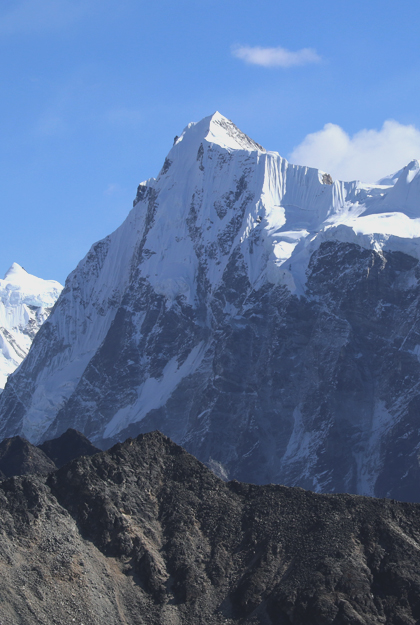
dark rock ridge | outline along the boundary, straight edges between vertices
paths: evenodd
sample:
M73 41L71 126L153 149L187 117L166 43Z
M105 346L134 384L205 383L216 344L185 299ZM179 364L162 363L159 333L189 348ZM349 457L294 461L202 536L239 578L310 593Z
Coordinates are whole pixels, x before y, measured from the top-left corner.
M36 474L46 474L57 469L57 467L51 459L41 450L24 439L19 436L3 440L0 444L0 471L3 477L10 477L19 475Z
M11 478L0 483L0 572L1 622L22 625L76 622L86 625L181 625L259 624L264 625L383 625L413 625L420 621L420 575L417 559L420 547L420 506L351 495L323 495L277 485L259 486L221 480L189 454L156 431L130 440L96 456L79 458L46 478L35 476Z
M76 430L70 428L59 437L45 442L38 446L54 463L56 468L60 468L72 460L81 456L91 456L101 451L96 447L81 433Z
M19 436L5 439L0 443L0 480L8 477L35 474L45 475L63 466L72 460L81 456L91 456L100 451L82 434L70 428L57 439L46 441L38 447Z
M55 308L35 338L27 359L9 379L0 400L0 437L22 435L37 445L74 427L102 449L137 433L159 429L222 475L248 482L295 485L321 492L352 492L420 502L420 315L420 239L381 233L391 224L403 223L407 232L418 227L420 200L420 167L415 161L399 172L387 189L334 180L318 170L292 165L273 152L267 152L218 114L186 128L169 152L159 176L139 185L134 208L118 230L94 245L69 278Z

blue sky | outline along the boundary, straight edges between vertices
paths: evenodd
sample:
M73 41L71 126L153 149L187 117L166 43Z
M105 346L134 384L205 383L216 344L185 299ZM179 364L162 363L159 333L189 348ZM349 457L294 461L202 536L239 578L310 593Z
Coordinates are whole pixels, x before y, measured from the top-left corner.
M115 229L129 212L138 182L157 174L175 136L189 123L219 110L259 143L289 158L328 169L338 177L358 177L361 163L372 176L390 174L389 167L420 157L420 10L418 2L334 1L228 0L189 0L144 2L134 0L3 0L0 9L1 92L0 107L1 224L0 273L4 273L14 260L39 277L64 280L93 243Z

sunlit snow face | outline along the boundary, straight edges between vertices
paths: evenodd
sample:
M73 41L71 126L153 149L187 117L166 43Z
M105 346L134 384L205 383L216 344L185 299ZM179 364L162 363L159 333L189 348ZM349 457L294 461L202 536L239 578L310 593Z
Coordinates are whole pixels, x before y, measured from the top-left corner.
M168 302L183 294L192 306L196 297L195 284L198 267L197 245L186 224L191 224L205 252L211 250L207 263L207 277L213 285L220 279L227 261L227 248L221 251L218 241L227 240L233 219L237 219L246 204L237 235L230 245L239 243L248 269L248 277L254 286L265 278L271 282L286 284L292 291L304 293L307 266L311 255L323 241L333 238L376 249L401 247L405 238L412 254L418 230L416 222L419 210L413 189L417 184L418 165L414 162L399 172L390 184L370 185L360 183L333 181L330 175L315 169L290 164L276 153L266 151L236 128L229 120L217 113L196 124L190 124L176 141L166 160L158 180L149 184L159 189L159 210L155 218L155 224L148 236L149 245L155 256L149 258L147 275L157 292L166 295Z
M63 287L58 282L51 280L43 280L26 272L20 265L14 262L8 271L7 271L3 280L0 280L0 297L3 301L7 301L12 305L17 305L20 303L24 303L28 305L48 307L52 307L57 299Z

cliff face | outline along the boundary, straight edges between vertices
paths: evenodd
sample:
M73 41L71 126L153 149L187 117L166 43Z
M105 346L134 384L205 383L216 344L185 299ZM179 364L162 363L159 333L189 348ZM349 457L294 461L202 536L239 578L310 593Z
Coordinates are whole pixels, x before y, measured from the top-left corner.
M352 244L331 242L323 244L312 257L309 267L306 297L297 298L283 287L265 287L248 297L232 280L229 296L235 298L238 314L233 318L220 315L220 324L211 339L200 369L181 383L164 407L153 411L141 422L124 430L123 435L158 427L177 440L183 440L189 451L224 474L237 479L297 485L320 492L352 492L415 501L420 500L418 448L418 383L420 368L417 352L419 341L419 268L416 260L400 253L376 253Z
M318 495L298 489L272 485L262 487L220 480L204 466L161 434L152 433L116 446L108 452L73 461L47 478L33 477L11 478L0 483L0 506L2 521L0 537L0 591L3 620L21 625L77 620L89 625L184 623L196 625L230 623L299 624L414 624L420 619L420 577L417 564L420 544L420 506L348 495Z
M69 278L53 312L36 337L27 359L10 379L0 400L1 436L23 435L35 444L75 427L102 448L139 433L159 428L223 476L256 483L278 482L325 492L343 491L419 501L418 430L420 329L418 318L420 238L420 168L414 161L401 171L391 186L334 181L325 172L291 165L276 153L267 152L219 114L187 127L169 153L158 177L140 184L132 212L118 230L94 246Z

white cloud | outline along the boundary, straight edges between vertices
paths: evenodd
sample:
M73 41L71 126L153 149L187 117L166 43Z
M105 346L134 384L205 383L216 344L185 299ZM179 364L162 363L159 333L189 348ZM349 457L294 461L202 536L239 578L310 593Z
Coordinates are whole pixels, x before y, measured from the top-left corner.
M14 35L31 32L47 32L61 29L76 21L87 13L90 9L92 4L92 0L21 0L14 3L6 9L0 9L0 36Z
M357 179L367 182L373 182L402 168L415 158L420 159L420 130L412 125L403 125L393 120L386 120L380 130L370 129L365 129L358 132L351 137L340 126L330 123L326 124L322 130L307 135L300 145L296 147L290 155L289 160L293 163L319 168L329 173L335 178L343 180L353 180Z
M317 63L321 61L321 58L314 49L306 48L293 52L281 47L272 47L265 48L261 47L241 46L237 45L232 48L232 54L236 57L248 63L268 67L281 67L286 68L294 66L300 66L312 63Z
M120 185L116 183L109 183L107 187L104 191L104 195L108 196L112 196L119 193L121 190Z

